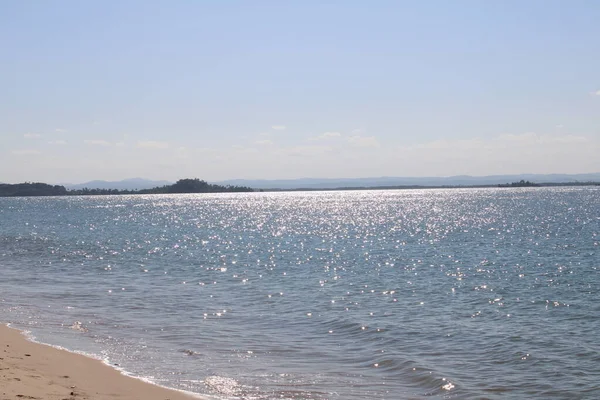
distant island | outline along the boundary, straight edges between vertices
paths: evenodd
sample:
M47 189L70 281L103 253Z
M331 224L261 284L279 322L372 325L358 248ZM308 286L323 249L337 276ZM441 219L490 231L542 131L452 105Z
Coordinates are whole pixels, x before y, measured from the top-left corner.
M59 185L50 185L43 183L21 183L17 184L0 184L0 197L13 197L46 196L61 196L68 195L67 189L63 186Z
M387 190L410 189L449 189L472 188L510 188L533 187L580 186L600 186L600 182L596 181L572 182L551 182L537 183L522 179L511 183L489 184L445 184L441 185L429 184L385 185L355 186L307 187L255 188L248 186L228 184L212 184L197 178L192 179L181 179L174 183L147 189L122 189L90 188L86 187L75 189L68 189L61 185L52 185L41 183L0 184L0 197L62 196L116 195L155 194L215 193L252 192L308 191L345 190Z
M540 187L541 185L529 181L521 180L519 182L515 182L504 184L498 184L498 187Z
M85 188L73 190L67 190L63 185L51 185L43 183L0 184L0 197L20 197L43 196L71 196L94 195L118 195L141 194L172 194L195 193L216 193L239 192L255 192L252 188L243 186L210 184L203 180L196 178L194 179L182 179L171 185L166 185L150 189L132 190Z
M497 187L497 185L509 185L513 182L528 181L542 186L580 184L586 185L600 182L600 172L596 173L570 174L513 174L480 176L460 175L440 177L430 176L417 177L403 176L388 176L353 178L309 178L287 179L231 179L214 183L223 185L228 184L246 186L256 189L273 190L297 190L301 189L312 190L326 190L346 188L391 188L454 187Z

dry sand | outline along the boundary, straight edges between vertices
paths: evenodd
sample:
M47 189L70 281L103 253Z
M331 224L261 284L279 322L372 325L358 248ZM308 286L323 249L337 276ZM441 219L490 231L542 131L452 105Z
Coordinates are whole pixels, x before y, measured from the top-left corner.
M17 330L0 325L0 400L42 399L47 400L117 400L189 400L195 398L180 392L166 389L126 376L97 360L44 345L30 342Z

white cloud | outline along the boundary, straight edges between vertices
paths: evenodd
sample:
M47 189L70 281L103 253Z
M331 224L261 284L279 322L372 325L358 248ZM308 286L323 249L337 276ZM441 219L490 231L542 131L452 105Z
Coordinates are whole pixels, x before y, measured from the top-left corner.
M137 147L141 148L154 149L165 149L169 147L169 143L165 142L157 141L138 141L137 146Z
M236 155L243 154L253 154L258 153L258 149L257 149L253 147L247 147L240 145L234 145L230 147L232 148ZM223 153L219 151L218 157L217 155L218 158L222 158Z
M49 141L48 144L55 145L65 145L68 143L64 140L56 140L54 141Z
M34 133L27 133L23 135L24 138L29 139L40 138L41 136L40 134Z
M272 129L277 130L285 130L286 128L286 126L282 125L275 125L271 127Z
M332 151L332 148L328 146L312 145L304 146L306 145L300 145L298 146L294 146L283 148L278 149L277 154L286 156L303 157L308 157L319 156Z
M357 147L380 147L380 144L377 139L373 136L365 136L355 135L348 138L348 141L352 146Z
M326 132L318 136L309 138L309 140L313 141L328 140L326 139L338 138L342 136L343 135L339 132Z
M600 96L600 90L596 90L598 91L592 92L592 95L599 96Z
M68 132L67 130L59 128L57 128L56 127L55 132L64 133Z
M33 155L37 155L42 153L38 150L30 149L23 149L21 150L14 150L13 149L12 154L22 156Z
M499 136L492 140L500 143L507 142L513 145L526 145L550 143L583 143L589 139L584 136L580 136L568 134L564 135L542 135L532 132L527 132L525 133L516 135L514 134L505 134Z
M509 133L493 137L483 135L459 138L452 138L448 133L440 133L439 140L420 139L415 136L402 145L401 137L385 139L370 132L354 133L342 130L339 137L333 132L317 131L318 136L322 136L328 140L309 141L308 137L288 137L273 139L282 133L267 126L271 136L259 136L258 131L248 139L247 147L223 145L212 148L179 147L183 144L148 135L135 138L108 137L103 141L100 134L75 140L54 132L43 133L41 139L24 140L21 131L12 136L21 144L5 147L6 158L0 157L0 170L12 173L11 179L51 181L59 176L66 181L83 181L93 179L121 179L125 177L140 176L172 180L204 172L200 178L211 180L231 178L259 178L393 176L488 175L518 173L571 173L600 171L600 163L597 156L600 152L600 137L592 130L583 133L571 131L568 122L560 120L549 125L547 131ZM167 149L150 150L158 146L142 142L149 149L137 149L138 139L146 138L169 141ZM87 148L61 158L59 152L77 143ZM59 139L64 139L69 144L59 148ZM556 122L564 123L566 128L555 129ZM126 147L119 149L117 142L124 142ZM121 153L132 148L125 158ZM89 141L84 146L84 139L99 139ZM39 142L49 148L38 147Z
M469 155L481 154L481 152L502 152L511 151L516 152L526 148L529 151L536 151L569 145L580 145L589 141L588 137L567 134L561 135L542 135L532 132L528 132L521 134L505 134L489 139L474 138L466 139L442 139L410 146L401 146L401 149L411 151L430 151L432 154L438 151Z
M181 146L176 149L174 149L174 156L178 158L179 159L186 159L190 156L189 155L190 152L188 148L184 146Z
M89 145L100 146L111 146L111 143L107 141L103 140L84 140L85 143Z
M413 146L407 147L408 149L417 150L423 149L428 151L450 149L472 150L475 149L487 148L490 146L481 140L477 138L472 139L456 139L452 140L442 139L424 143L418 144Z
M408 146L401 146L395 149L387 162L390 165L403 165L410 170L410 165L420 165L419 175L481 175L535 173L577 173L598 171L600 167L596 156L600 150L600 141L592 136L584 136L568 134L540 134L532 132L519 134L506 134L491 138L445 139ZM387 157L380 155L382 160Z

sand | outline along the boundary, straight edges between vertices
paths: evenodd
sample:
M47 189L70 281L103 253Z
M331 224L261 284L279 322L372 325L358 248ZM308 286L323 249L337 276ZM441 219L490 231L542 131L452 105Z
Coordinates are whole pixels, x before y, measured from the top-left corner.
M182 392L162 388L125 375L97 360L66 351L28 341L20 331L0 325L0 400L42 399L47 400L110 400L114 399L125 400L189 400L195 398Z

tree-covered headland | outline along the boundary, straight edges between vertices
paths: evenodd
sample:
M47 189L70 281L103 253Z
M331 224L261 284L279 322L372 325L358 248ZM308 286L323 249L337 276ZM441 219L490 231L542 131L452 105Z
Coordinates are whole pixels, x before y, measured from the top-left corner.
M0 184L0 196L5 197L15 197L38 196L63 196L69 194L64 186L56 185L50 185L43 183L33 183L25 182L27 183L11 184Z
M41 183L0 184L0 197L52 196L85 195L114 195L137 194L167 194L190 193L215 193L238 192L253 192L254 190L249 187L239 186L210 184L203 180L196 178L194 179L182 179L171 185L167 185L150 189L136 190L128 190L106 189L86 188L74 190L67 190L64 186Z

